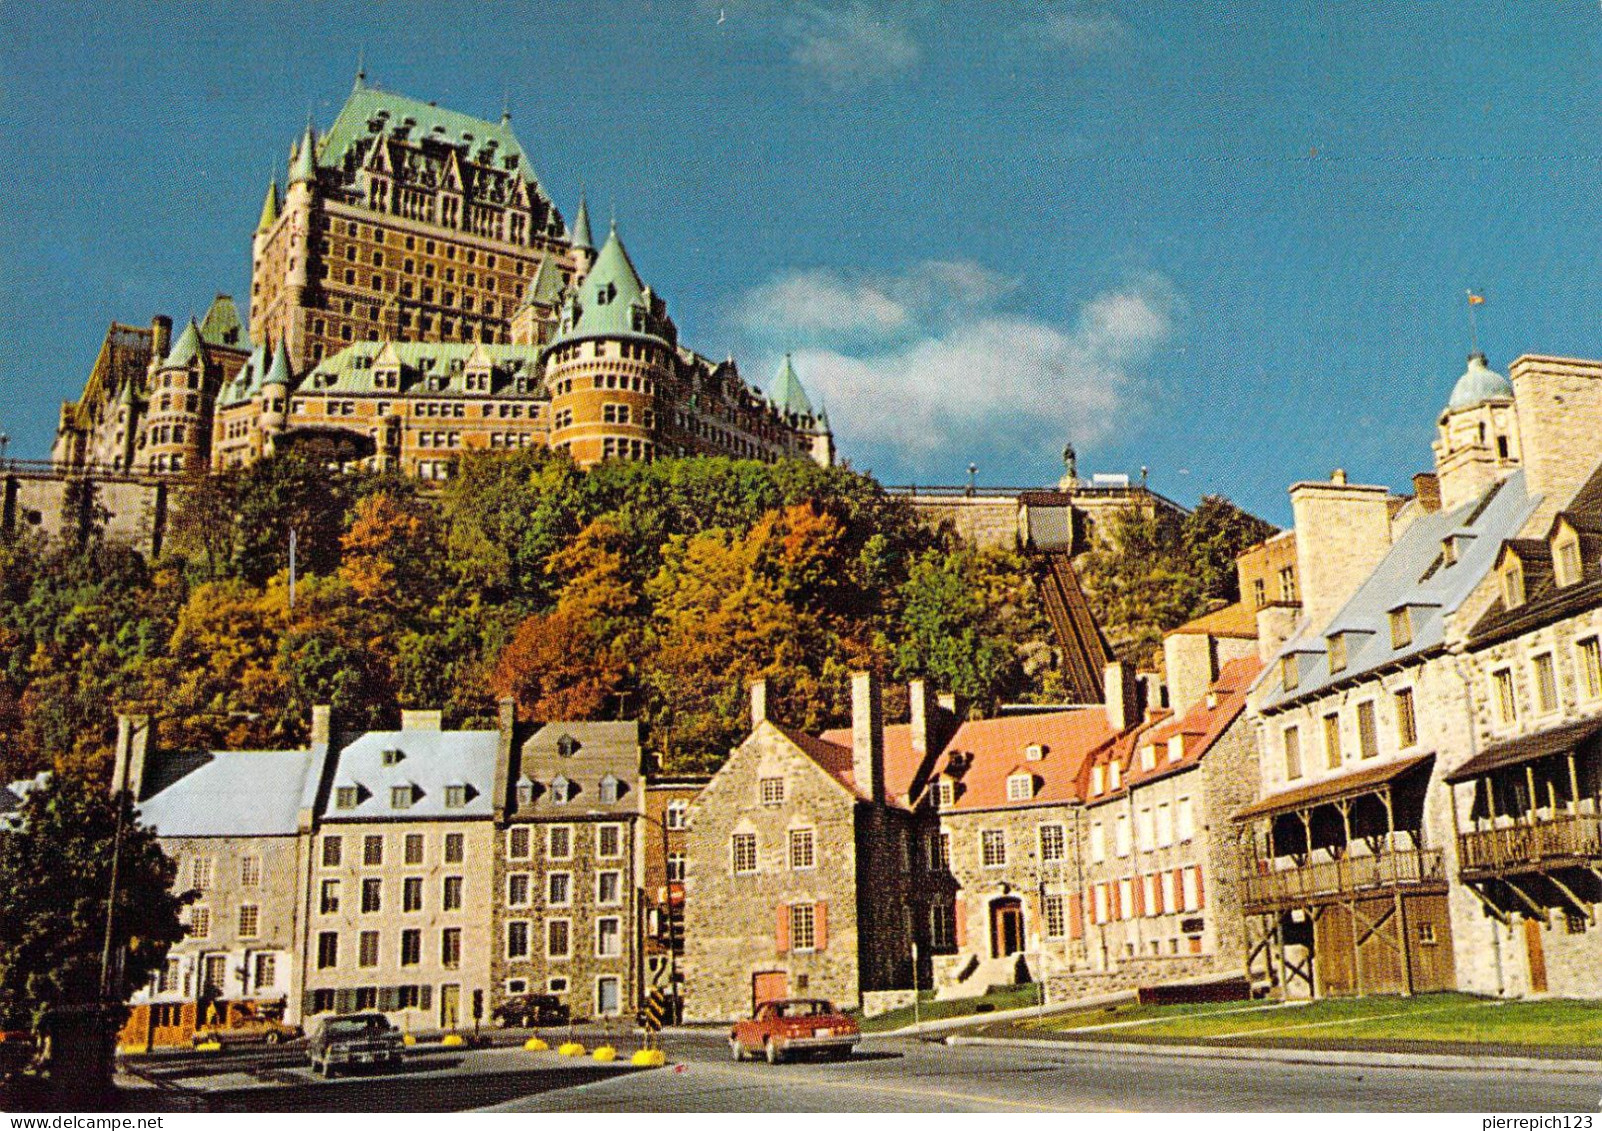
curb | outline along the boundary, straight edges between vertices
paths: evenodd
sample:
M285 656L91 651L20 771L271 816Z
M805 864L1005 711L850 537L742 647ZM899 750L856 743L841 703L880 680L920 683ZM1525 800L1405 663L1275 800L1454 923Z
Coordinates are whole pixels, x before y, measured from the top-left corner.
M1033 1005L1007 1010L968 1014L932 1020L891 1030L863 1034L864 1039L913 1037L987 1025L997 1022L1038 1017L1113 1004L1134 999L1135 990L1115 992L1067 1002L1049 1002L1043 1007Z
M1218 1059L1301 1064L1452 1070L1501 1071L1594 1076L1602 1075L1602 1061L1500 1056L1490 1057L1400 1052L1148 1044L1129 1042L1093 1041L1061 1041L1041 1039L985 1037L956 1035L945 1038L945 1044L1022 1048L1081 1054L1131 1054L1170 1058Z

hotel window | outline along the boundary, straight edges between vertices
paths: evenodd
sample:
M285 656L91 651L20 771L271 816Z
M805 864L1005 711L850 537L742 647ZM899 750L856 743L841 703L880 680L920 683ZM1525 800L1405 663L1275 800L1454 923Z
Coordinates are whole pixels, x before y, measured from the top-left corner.
M816 933L815 906L809 903L791 905L789 909L789 946L792 951L811 951L815 949Z
M1052 823L1039 826L1039 846L1041 861L1049 863L1065 860L1065 830L1063 825Z
M1153 813L1151 807L1144 807L1137 811L1135 826L1137 847L1142 852L1149 852L1153 850L1155 843L1155 833Z
M602 958L615 958L621 955L621 922L619 918L610 916L601 918L596 921L596 956Z
M1183 843L1193 839L1195 831L1193 805L1190 797L1180 797L1177 802L1177 830L1179 842Z
M383 843L384 839L382 835L369 835L364 837L363 850L363 866L381 866L383 862Z
M526 920L517 920L506 923L506 958L511 959L525 959L529 956L530 942L530 923Z
M1394 699L1396 712L1398 747L1403 750L1410 748L1417 743L1416 717L1414 709L1412 688L1406 688L1395 692Z
M598 905L606 906L619 904L622 900L621 872L614 870L609 870L597 873L596 880L596 901Z
M764 777L759 781L760 800L763 805L770 806L782 804L785 797L785 781L783 777Z
M1556 710L1558 706L1558 697L1553 655L1548 651L1533 658L1535 681L1537 714L1546 714Z
M1199 869L1194 866L1181 870L1181 878L1183 901L1183 909L1187 912L1198 910L1200 906Z
M1299 728L1294 725L1285 727L1282 733L1284 763L1287 780L1298 780L1303 774L1302 766Z
M422 910L423 898L423 878L418 876L403 878L402 905L403 912L416 912Z
M441 936L441 965L447 969L454 969L460 967L461 949L461 929L456 927L442 929Z
M190 886L195 889L203 891L211 887L213 880L213 860L209 857L198 856L191 859L190 876Z
M403 845L404 862L408 865L419 865L423 863L424 853L424 838L422 833L405 834Z
M410 808L415 798L415 787L411 784L391 786L391 808L397 810Z
M275 985L276 979L276 954L255 954L254 959L255 966L253 984L257 990Z
M1253 579L1252 586L1253 598L1255 607L1260 608L1267 604L1266 590L1266 581L1262 578Z
M1578 642L1581 674L1586 698L1592 700L1602 697L1602 644L1596 636Z
M454 809L466 807L467 802L467 787L462 784L446 785L444 803L446 808Z
M560 871L547 873L547 903L551 906L568 906L571 902L571 872Z
M1021 801L1030 799L1034 792L1034 782L1033 775L1027 774L1014 774L1007 779L1007 794L1008 800Z
M258 906L253 904L240 905L238 912L238 937L242 939L253 939L258 937L260 916Z
M323 914L333 914L338 912L340 907L340 887L341 881L337 879L327 879L322 882L320 892L319 911Z
M731 854L732 868L735 874L745 874L754 873L757 869L757 839L754 833L737 833L731 837Z
M508 830L508 843L507 854L510 859L528 859L531 854L531 829L527 826L515 826Z
M939 782L937 788L937 806L943 809L954 805L956 788L954 781L948 778L942 778Z
M1287 566L1279 569L1278 576L1280 591L1280 599L1286 602L1297 602L1299 598L1294 567Z
M242 887L256 887L260 885L262 872L262 862L259 856L249 855L241 859L240 880Z
M1147 917L1154 917L1161 914L1163 910L1162 906L1159 902L1157 873L1149 873L1144 876L1142 881L1144 910Z
M358 966L366 968L376 967L379 963L379 943L380 937L378 931L362 931L359 936L359 947Z
M1047 895L1044 900L1044 916L1047 936L1051 938L1062 938L1067 934L1066 927L1065 901L1063 895Z
M338 962L338 944L339 938L337 932L331 931L319 932L317 952L317 969L330 969L336 967Z
M400 966L412 966L420 964L421 960L422 931L414 927L402 930L400 937Z
M1106 883L1097 883L1093 889L1094 920L1098 924L1105 924L1108 920L1108 892Z
M597 830L597 855L602 858L616 858L622 855L621 842L621 826L613 824L599 826Z
M936 903L930 905L928 913L929 922L930 948L937 953L949 952L955 948L955 917L954 908L948 904Z
M1358 704L1356 713L1359 742L1359 754L1362 759L1368 759L1377 756L1379 752L1377 737L1376 710L1374 700L1367 700Z
M548 958L568 958L571 953L571 922L567 919L551 919L546 921L546 950Z
M1146 771L1155 770L1156 760L1155 744L1147 743L1140 746L1140 758L1141 768Z
M981 832L981 858L984 867L1000 867L1006 864L1006 845L1004 829L988 829Z
M1119 919L1128 920L1135 917L1133 880L1128 878L1118 880L1119 908Z
M1338 769L1342 763L1340 717L1338 713L1331 713L1323 716L1323 732L1327 769Z
M445 863L462 863L464 859L465 838L463 833L448 833L444 839L444 846L443 859Z
M687 857L685 853L669 853L666 858L665 870L667 880L671 883L682 883L685 878Z
M809 828L789 830L789 865L792 870L809 869L815 867L814 841L814 830Z
M930 871L938 872L947 870L949 866L950 833L940 832L930 836L927 842L927 852Z
M1121 787L1122 766L1119 761L1115 760L1108 763L1109 777L1108 785L1110 790L1116 791Z
M456 911L461 909L463 900L463 876L448 876L443 879L442 888L442 911Z
M1412 642L1413 634L1411 622L1410 610L1406 607L1390 611L1389 622L1391 641L1393 649L1400 649L1407 646Z
M569 825L553 825L547 829L547 856L552 859L566 860L572 857L573 830Z
M1170 870L1165 870L1159 874L1162 902L1162 906L1166 912L1172 912L1178 910L1175 894L1175 873Z
M373 878L363 879L361 889L361 912L366 913L376 913L381 910L382 896L382 878Z
M1497 704L1499 720L1503 725L1510 725L1517 721L1517 708L1511 670L1506 667L1493 672L1492 677L1495 699Z
M675 800L668 803L665 809L664 822L667 829L672 830L679 830L687 827L687 820L688 802L681 800Z

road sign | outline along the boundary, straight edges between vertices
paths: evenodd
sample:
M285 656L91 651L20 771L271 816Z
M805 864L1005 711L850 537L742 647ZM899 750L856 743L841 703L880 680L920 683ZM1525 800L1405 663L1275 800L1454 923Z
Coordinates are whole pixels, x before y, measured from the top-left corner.
M639 1025L649 1032L658 1032L662 1028L668 1012L668 1004L666 994L660 989L651 989L638 1016Z

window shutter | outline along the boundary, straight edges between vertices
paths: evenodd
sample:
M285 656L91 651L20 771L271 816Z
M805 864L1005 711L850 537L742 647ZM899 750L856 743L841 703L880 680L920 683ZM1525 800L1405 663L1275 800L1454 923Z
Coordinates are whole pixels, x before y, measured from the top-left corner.
M419 1007L424 1010L432 1009L432 985L425 984L420 987L419 998Z
M1120 890L1120 885L1115 881L1107 883L1109 911L1109 921L1115 922L1121 919Z
M1141 917L1145 915L1146 909L1144 903L1144 888L1142 876L1136 875L1131 884L1133 908L1133 917Z
M788 953L790 949L790 937L789 906L781 904L776 907L776 948L778 953L782 955Z
M315 1013L315 992L309 990L304 992L303 997L303 1015L309 1017Z
M400 1009L399 986L385 986L379 988L378 999L378 1009L382 1012L388 1012Z
M1196 876L1197 906L1199 910L1205 906L1202 870L1199 865L1193 867Z
M815 939L814 950L821 952L826 949L827 941L827 902L820 902L814 905L814 935Z
M355 1008L355 990L351 988L342 988L335 991L335 1012L343 1014L353 1012Z
M966 945L967 925L964 901L959 895L954 902L954 927L955 943L959 950Z
M1068 897L1068 935L1071 940L1076 940L1082 938L1082 910L1083 900L1081 895L1073 894Z

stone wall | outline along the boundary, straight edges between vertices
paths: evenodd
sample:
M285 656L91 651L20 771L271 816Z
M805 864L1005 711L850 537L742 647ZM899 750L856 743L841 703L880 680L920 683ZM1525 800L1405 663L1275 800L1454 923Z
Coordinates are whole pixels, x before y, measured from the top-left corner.
M913 495L909 500L915 512L932 527L949 522L960 538L979 547L1017 548L1019 543L1019 505L1015 496L964 496L960 495L922 496Z
M173 494L171 484L163 480L122 476L62 476L52 472L8 470L0 478L0 536L32 530L48 538L80 543L94 536L125 543L152 557L159 555L166 533Z
M1602 431L1602 362L1537 356L1521 356L1510 366L1509 377L1514 389L1527 489L1531 496L1543 496L1538 521L1544 526L1596 466L1596 438Z
M918 991L911 989L865 991L862 995L862 1013L864 1017L871 1018L899 1009L912 1007L916 999Z

